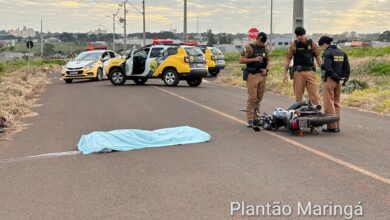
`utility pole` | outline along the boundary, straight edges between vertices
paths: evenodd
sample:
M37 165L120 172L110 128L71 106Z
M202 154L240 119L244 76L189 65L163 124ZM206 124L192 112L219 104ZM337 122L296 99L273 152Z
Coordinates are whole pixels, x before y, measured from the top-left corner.
M295 37L295 34L294 34L296 26L297 27L303 27L304 25L304 0L294 0L293 3L293 32L292 37L294 41Z
M127 0L125 0L123 5L124 9L124 36L123 40L124 46L124 54L126 51L126 44L127 42L126 43L127 36L126 27L127 29L126 25L127 25L126 13L127 15L126 6Z
M197 15L197 32L199 40L200 42L201 38L200 40L199 26L199 18Z
M187 0L184 0L184 27L183 36L184 34L183 39L184 43L188 42L187 41Z
M116 14L113 14L113 51L115 51L116 50L115 45L115 18Z
M44 44L43 39L43 22L41 18L41 31L40 36L41 40L40 38L41 42L41 57L43 57L43 42Z
M270 42L270 48L272 51L273 45L272 39L273 29L273 0L271 0L271 6L270 21L270 38L269 36Z
M145 0L143 0L143 9L142 13L143 17L143 46L147 45L146 44L146 22L145 7Z

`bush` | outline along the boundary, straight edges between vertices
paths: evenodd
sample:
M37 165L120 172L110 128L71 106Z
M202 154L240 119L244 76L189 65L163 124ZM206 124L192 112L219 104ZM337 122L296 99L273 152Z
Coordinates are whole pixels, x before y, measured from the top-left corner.
M366 89L369 87L366 81L361 81L354 79L355 80L351 80L346 84L347 85L343 87L342 92L345 93L351 93L357 90L361 90Z
M371 73L376 76L379 76L390 75L390 63L370 63L369 65L370 73Z
M4 71L4 66L1 62L0 65L0 76Z

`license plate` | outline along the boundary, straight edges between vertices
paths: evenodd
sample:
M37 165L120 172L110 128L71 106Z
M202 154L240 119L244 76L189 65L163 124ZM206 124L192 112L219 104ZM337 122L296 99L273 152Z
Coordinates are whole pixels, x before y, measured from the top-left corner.
M70 75L78 75L78 72L69 72Z
M308 126L307 119L305 118L299 118L299 124L300 128L307 128Z
M197 67L203 67L205 65L201 64L196 64Z

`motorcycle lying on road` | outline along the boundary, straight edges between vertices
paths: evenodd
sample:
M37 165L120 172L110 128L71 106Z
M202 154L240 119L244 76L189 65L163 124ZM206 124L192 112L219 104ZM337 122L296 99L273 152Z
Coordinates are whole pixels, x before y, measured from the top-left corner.
M286 110L282 108L276 108L271 116L265 113L261 114L254 106L254 113L257 117L253 124L253 129L256 131L260 131L262 127L263 129L268 130L275 131L282 127L287 128L292 134L296 134L303 137L304 131L303 129L310 129L310 131L318 134L317 128L322 126L326 124L337 122L339 119L339 115L325 114L321 112L321 105L314 105L309 101L305 101L301 102L297 102L293 104ZM243 111L247 110L240 110Z

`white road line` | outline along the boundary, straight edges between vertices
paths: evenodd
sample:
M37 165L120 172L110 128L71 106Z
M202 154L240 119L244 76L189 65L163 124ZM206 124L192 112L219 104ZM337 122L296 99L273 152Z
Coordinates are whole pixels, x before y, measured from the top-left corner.
M365 169L342 160L306 145L293 140L282 136L274 132L264 131L268 134L283 141L312 153L316 155L343 166L348 168L354 171L382 182L390 185L390 179L381 176ZM208 110L225 117L242 124L246 124L246 122L238 118L208 106L202 104L187 98L183 96L178 95L165 89L155 86L153 87L166 93L186 101L194 104Z
M0 160L0 164L4 164L9 163L23 161L40 159L51 158L69 156L75 155L79 155L82 154L78 151L69 151L67 152L62 152L50 153L38 155L22 157L17 158L5 159Z

